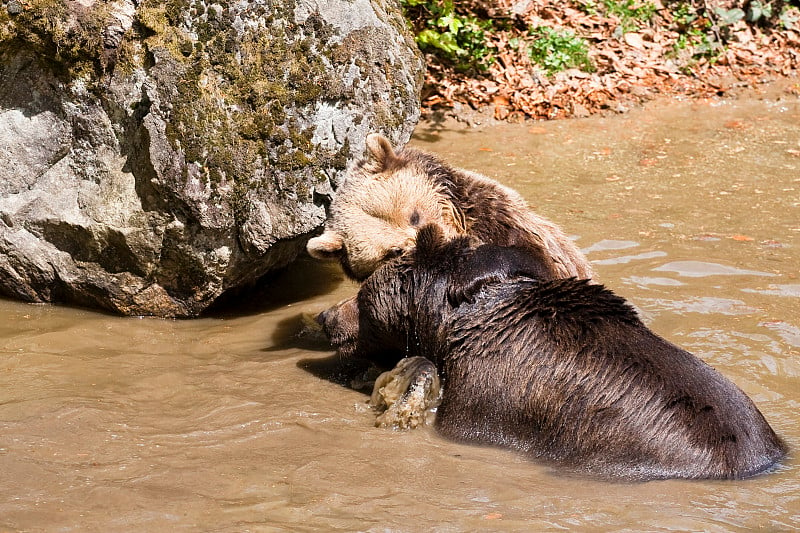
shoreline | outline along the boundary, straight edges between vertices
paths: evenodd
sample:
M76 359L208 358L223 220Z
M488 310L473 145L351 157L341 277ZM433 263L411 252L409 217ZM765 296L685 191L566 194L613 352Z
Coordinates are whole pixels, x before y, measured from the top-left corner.
M765 80L757 84L747 83L732 85L724 94L718 95L696 94L657 94L635 101L628 102L616 109L606 109L587 114L562 116L557 118L537 118L517 115L512 118L497 119L496 106L489 104L477 109L457 101L452 108L442 109L424 109L415 130L422 126L434 131L444 129L465 129L489 127L507 124L531 124L598 117L613 117L648 108L681 103L717 102L721 103L745 100L767 100L778 101L785 99L800 102L800 77L794 76Z

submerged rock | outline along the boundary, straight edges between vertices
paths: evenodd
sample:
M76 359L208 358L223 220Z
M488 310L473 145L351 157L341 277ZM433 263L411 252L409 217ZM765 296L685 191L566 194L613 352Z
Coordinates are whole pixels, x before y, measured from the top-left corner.
M398 144L407 140L418 117L418 95L424 66L395 3L378 0L315 0L234 2L118 0L36 0L0 3L0 294L33 302L66 302L111 310L125 315L196 316L228 290L248 286L266 273L289 263L304 247L307 237L324 222L326 205L349 159L360 156L366 134L382 130Z

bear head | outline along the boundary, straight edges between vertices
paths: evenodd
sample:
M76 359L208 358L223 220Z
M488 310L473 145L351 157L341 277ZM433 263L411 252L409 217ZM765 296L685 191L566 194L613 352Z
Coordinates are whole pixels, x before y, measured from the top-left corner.
M415 246L419 229L427 224L437 224L445 236L452 237L465 233L464 226L446 193L430 176L429 162L422 153L414 150L402 150L395 152L388 140L379 134L370 134L366 141L369 156L350 168L330 207L330 215L322 235L311 239L307 245L308 252L314 258L339 260L346 274L356 280L363 281L385 262L404 253Z
M429 224L419 229L415 246L402 256L388 261L379 268L363 283L356 298L347 300L319 315L318 320L327 336L342 356L366 358L389 367L402 357L420 355L431 357L430 353L416 353L417 349L425 349L433 344L438 330L449 314L466 302L472 302L485 285L520 277L543 281L556 279L542 251L533 254L531 250L485 244L470 236L447 238L438 224Z

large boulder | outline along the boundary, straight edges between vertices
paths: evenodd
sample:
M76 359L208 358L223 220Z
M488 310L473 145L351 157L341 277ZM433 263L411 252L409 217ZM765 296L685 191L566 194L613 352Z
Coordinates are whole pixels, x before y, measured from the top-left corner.
M196 316L227 291L250 285L265 274L292 261L325 218L325 208L349 160L361 156L366 134L381 130L397 143L406 142L418 118L418 97L424 65L395 2L388 0L266 0L255 1L150 0L1 0L0 5L0 294L33 302L65 302L111 310L124 315Z

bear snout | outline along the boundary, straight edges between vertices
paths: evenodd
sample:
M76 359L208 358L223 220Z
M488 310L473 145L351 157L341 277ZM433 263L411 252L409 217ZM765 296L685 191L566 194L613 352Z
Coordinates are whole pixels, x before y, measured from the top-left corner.
M328 319L331 309L330 309L323 311L316 316L316 322L324 329Z
M359 325L358 302L356 298L352 297L341 302L317 315L316 320L320 325L324 333L335 348L342 352L346 352L348 347L354 347L358 338L359 332L358 325Z

